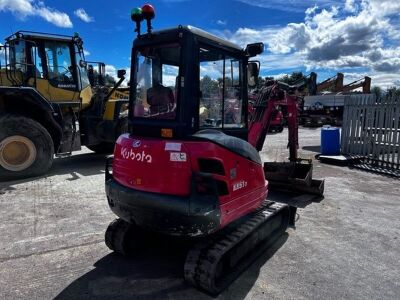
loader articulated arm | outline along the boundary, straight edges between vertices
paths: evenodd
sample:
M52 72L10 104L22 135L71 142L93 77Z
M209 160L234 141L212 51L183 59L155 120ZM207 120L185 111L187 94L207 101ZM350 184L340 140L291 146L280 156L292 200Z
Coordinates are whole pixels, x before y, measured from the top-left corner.
M298 127L297 116L298 112L297 101L297 97L293 94L300 87L296 86L290 86L280 82L275 81L270 85L262 88L253 107L253 111L249 118L249 143L253 145L258 151L262 150L272 117L274 112L278 106L286 106L288 112L287 121L289 134L288 138L289 158L290 161L297 161L298 157L297 153L298 145Z

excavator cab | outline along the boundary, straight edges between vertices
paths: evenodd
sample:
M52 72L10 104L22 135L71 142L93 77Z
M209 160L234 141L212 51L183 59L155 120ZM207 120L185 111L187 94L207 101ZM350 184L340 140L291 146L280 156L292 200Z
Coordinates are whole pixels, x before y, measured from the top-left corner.
M247 67L251 45L247 48L248 53L239 47L191 26L176 28L153 33L149 36L136 39L133 45L131 75L132 80L135 84L131 84L130 123L132 131L140 135L171 139L186 139L200 130L205 129L212 129L219 130L229 135L247 140L248 129L247 88ZM260 44L252 46L260 49ZM256 72L253 65L253 72Z

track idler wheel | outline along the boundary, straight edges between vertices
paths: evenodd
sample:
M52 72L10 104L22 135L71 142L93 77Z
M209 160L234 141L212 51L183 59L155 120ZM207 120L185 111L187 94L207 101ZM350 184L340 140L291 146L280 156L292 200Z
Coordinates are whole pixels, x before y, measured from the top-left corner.
M106 231L105 236L105 243L109 249L110 249L121 255L128 255L130 247L129 246L129 238L132 232L134 231L135 225L129 223L121 219L116 219L110 223Z

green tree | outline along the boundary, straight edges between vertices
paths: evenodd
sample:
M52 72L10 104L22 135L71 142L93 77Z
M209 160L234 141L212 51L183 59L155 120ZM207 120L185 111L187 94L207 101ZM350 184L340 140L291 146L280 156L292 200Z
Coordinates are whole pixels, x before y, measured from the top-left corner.
M394 97L399 98L400 96L400 88L398 88L394 86L393 87L389 87L386 92L387 96L390 98Z
M203 99L204 98L209 98L213 95L217 94L218 96L218 81L213 80L207 75L205 75L200 81L200 89L202 92Z
M306 76L301 72L294 72L290 75L287 75L287 74L282 77L278 78L277 80L288 84L291 85L292 85L299 82L300 81L306 79Z
M377 86L373 86L371 89L371 93L375 95L376 99L380 99L383 95L383 92L381 87Z
M104 77L104 79L105 85L111 87L109 86L114 86L116 82L114 78L111 76L107 74Z

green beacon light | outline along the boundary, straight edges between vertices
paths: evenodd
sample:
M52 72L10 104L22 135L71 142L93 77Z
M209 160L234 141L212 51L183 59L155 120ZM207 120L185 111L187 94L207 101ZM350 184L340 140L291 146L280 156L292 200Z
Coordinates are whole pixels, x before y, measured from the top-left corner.
M141 34L140 30L141 32L140 24L142 20L143 22L144 17L143 16L142 9L140 8L135 8L131 10L131 19L136 23L136 27L135 32L139 33L138 34L138 36L139 38Z
M78 32L74 32L74 38L79 38L79 33Z

